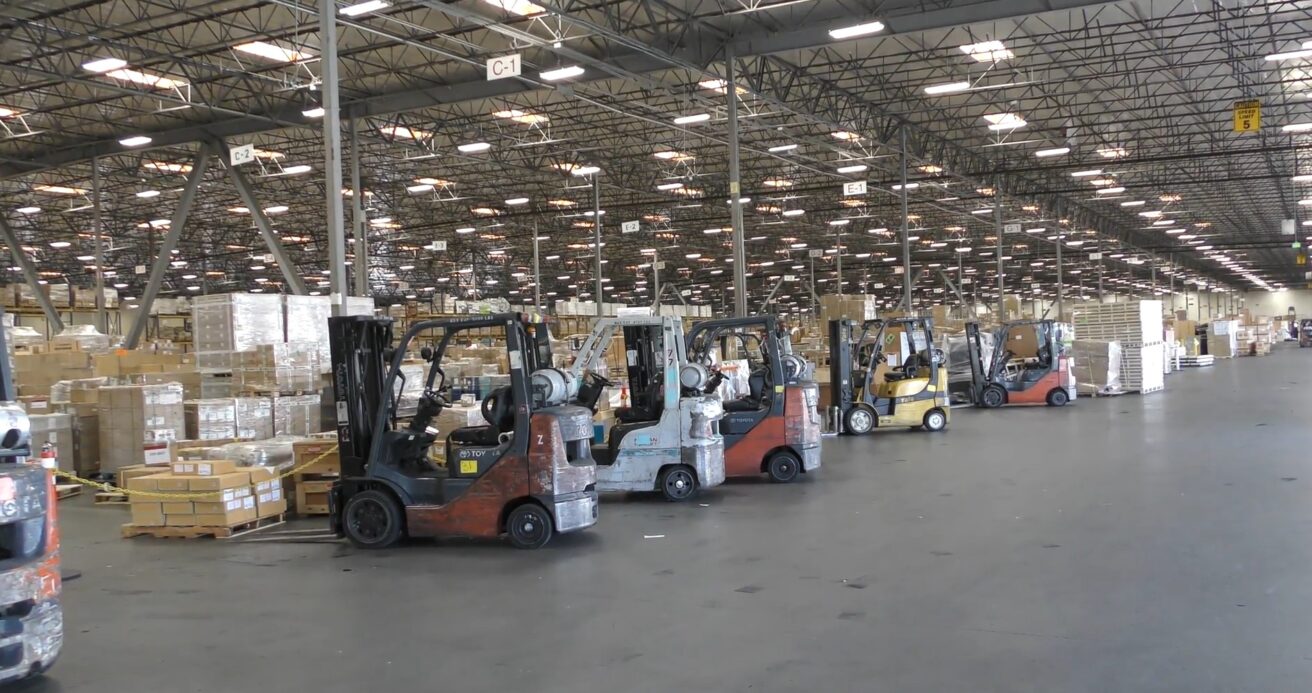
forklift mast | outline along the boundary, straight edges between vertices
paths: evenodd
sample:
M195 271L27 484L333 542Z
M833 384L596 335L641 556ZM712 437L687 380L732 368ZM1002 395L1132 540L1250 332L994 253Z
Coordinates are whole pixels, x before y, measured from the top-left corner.
M849 319L829 320L830 369L831 401L828 406L839 406L841 415L846 413L846 409L856 401L852 376L852 337L856 323Z
M969 321L965 323L965 334L967 346L967 350L971 373L970 389L971 401L975 403L979 402L989 374L985 370L981 360L982 356L982 347L979 322Z
M384 405L384 387L393 335L391 319L368 316L341 316L329 318L329 330L336 427L343 476L362 476L368 460L375 432L374 427L376 415Z

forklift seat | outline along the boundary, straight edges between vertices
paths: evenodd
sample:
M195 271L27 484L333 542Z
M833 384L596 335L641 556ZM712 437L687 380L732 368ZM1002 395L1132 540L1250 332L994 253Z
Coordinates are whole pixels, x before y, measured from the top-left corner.
M494 446L499 444L500 431L497 427L490 425L457 428L451 432L448 439L452 444L479 446Z
M638 430L655 426L660 422L656 420L649 420L645 421L637 421L629 423L620 423L611 427L608 445L609 458L606 462L612 465L618 456L621 444L626 436Z

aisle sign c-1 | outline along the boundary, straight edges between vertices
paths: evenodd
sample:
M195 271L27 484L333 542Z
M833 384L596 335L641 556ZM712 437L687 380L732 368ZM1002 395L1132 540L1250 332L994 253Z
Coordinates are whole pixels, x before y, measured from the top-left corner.
M1255 100L1235 102L1233 113L1233 131L1239 133L1256 132L1260 130L1261 122L1261 109L1260 102Z

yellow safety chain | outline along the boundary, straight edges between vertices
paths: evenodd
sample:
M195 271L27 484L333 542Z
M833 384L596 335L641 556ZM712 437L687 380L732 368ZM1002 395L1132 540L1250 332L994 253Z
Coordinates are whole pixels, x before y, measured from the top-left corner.
M134 491L118 487L108 483L83 478L69 472L58 470L53 470L56 477L68 480L109 493L119 493L130 496L186 501L195 501L215 498L222 499L223 491L206 491L175 493L144 491ZM293 475L314 465L338 451L338 445L333 447L314 458L277 476L273 480L277 481Z

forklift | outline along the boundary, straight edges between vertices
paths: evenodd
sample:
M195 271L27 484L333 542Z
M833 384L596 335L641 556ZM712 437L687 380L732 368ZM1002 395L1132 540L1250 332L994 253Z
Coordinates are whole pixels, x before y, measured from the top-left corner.
M829 326L830 363L833 398L842 432L851 435L863 435L878 427L902 426L934 432L944 430L951 419L946 358L941 350L933 346L932 319L920 317L883 320L875 319L862 322L860 336L853 340L856 322L848 319L831 320ZM888 365L888 353L898 353L901 364Z
M1071 369L1070 357L1065 351L1056 321L1049 319L1013 321L1003 324L995 336L993 356L988 364L983 364L980 355L980 325L976 322L967 322L965 328L972 373L972 400L975 405L986 408L996 408L1008 405L1046 405L1056 407L1064 406L1076 397L1076 386Z
M718 399L700 392L709 380L709 371L697 364L685 364L684 337L680 318L665 316L630 316L598 319L595 329L583 344L569 373L579 384L576 403L596 413L599 399L615 384L602 375L608 349L617 331L622 335L627 380L631 399L630 406L618 409L607 440L592 446L592 457L597 466L597 491L658 491L670 502L689 501L699 489L720 485L725 479L724 440L715 427L725 412Z
M31 426L26 411L17 403L4 332L0 328L0 684L9 683L39 675L52 667L61 652L63 641L62 582L56 492L52 458L52 467L46 469L31 453Z
M366 316L346 316L329 318L332 376L342 474L330 491L330 528L359 548L387 548L406 536L496 538L505 535L514 547L529 549L544 547L554 534L581 530L597 523L596 469L590 455L591 415L587 409L567 404L573 388L564 372L551 368L546 326L532 324L520 313L505 313L423 321L413 324L393 349L391 319ZM449 387L441 364L451 343L474 330L504 330L510 384L489 392L480 405L485 424L441 432L431 426L444 407ZM429 366L416 414L406 425L397 421L397 399L405 381L400 367L409 347L422 335L431 335L437 345L419 351ZM434 464L428 452L443 434L446 466Z
M773 314L756 316L703 321L694 325L688 334L689 362L713 370L712 376L700 390L708 394L717 391L724 378L723 369L716 367L728 358L746 360L748 368L747 391L724 405L725 415L719 424L724 439L725 474L730 477L757 477L764 473L773 483L793 482L800 473L813 471L821 466L821 426L818 408L819 390L813 379L813 367L792 351L790 337L779 326Z

